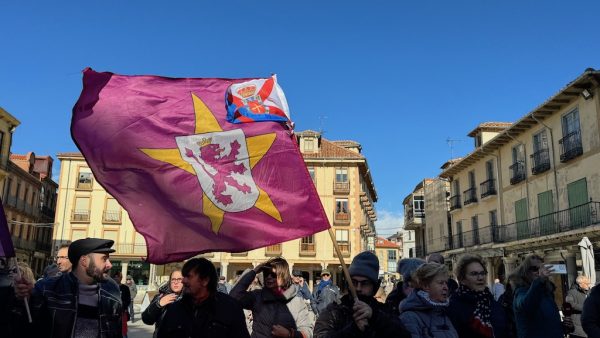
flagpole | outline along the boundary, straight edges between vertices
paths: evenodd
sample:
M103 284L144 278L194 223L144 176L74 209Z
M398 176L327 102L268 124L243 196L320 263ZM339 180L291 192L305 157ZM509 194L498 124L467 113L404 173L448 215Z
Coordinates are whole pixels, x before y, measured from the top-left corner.
M330 227L328 230L335 250L340 261L341 266L345 277L348 282L347 285L348 283L349 290L355 301L358 300L355 287L351 281L351 277L350 276L349 271L345 263L334 234L333 229Z
M29 301L28 297L24 297L26 298L23 298L24 304L27 314L29 323L32 323L32 319L30 310L28 302ZM22 276L21 271L17 263L17 260L15 256L13 259L12 259L15 265L17 273L17 278L18 280L22 280Z

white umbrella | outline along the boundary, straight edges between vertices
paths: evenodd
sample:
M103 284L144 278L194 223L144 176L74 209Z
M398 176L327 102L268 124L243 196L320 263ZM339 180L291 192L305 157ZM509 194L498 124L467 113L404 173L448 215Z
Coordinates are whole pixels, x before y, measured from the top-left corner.
M594 257L594 253L592 244L587 237L583 237L583 238L578 244L580 248L582 260L583 275L587 276L590 280L591 286L595 285L596 281L595 261Z

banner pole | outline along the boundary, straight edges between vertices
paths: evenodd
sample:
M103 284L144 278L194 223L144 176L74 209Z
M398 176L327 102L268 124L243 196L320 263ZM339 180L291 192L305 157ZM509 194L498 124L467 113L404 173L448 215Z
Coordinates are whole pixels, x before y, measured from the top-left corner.
M28 299L30 298L26 297L23 299L25 308L27 313L29 323L32 323L32 319L28 301L30 300ZM22 275L20 267L18 265L16 257L12 258L13 262L14 262L17 273L17 278L18 280L22 280Z
M358 300L357 293L356 295L356 290L351 280L350 274L348 269L345 263L337 242L332 228L331 227L328 229L334 248L335 252L336 252L338 257L345 277L347 281L348 287L351 294L355 301Z

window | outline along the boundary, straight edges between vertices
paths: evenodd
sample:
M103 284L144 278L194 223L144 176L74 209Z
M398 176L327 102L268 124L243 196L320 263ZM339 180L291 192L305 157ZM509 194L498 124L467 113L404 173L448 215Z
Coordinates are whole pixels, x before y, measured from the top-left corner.
M90 168L84 167L80 167L79 170L77 186L77 189L81 189L90 190L92 189L92 173Z
M574 110L568 113L562 117L562 126L563 136L565 136L572 133L580 131L580 127L578 110L574 108Z
M558 142L561 146L561 162L565 162L582 154L583 152L581 138L579 117L578 110L576 108L562 117L562 124L563 138Z
M489 211L489 222L491 227L493 227L497 226L497 212L496 210L493 210Z
M457 221L456 224L456 231L457 241L456 240L457 247L455 248L462 248L463 246L463 242L462 225L462 221Z
M477 216L472 216L471 220L472 228L473 244L478 244L480 243L479 232L478 220L478 216L476 215Z
M397 262L395 261L388 261L388 268L387 272L392 273L396 273L397 271Z
M397 255L396 250L388 250L388 261L393 260L391 261L395 261L397 259Z
M346 168L336 168L336 182L339 183L343 183L348 182L348 172L347 174L348 169Z
M490 160L486 162L486 176L487 180L495 179L494 178L494 173L493 164L493 160Z
M424 217L424 197L422 196L413 196L413 201L414 217L420 218Z
M511 178L510 180L511 184L516 184L526 179L525 164L525 149L523 144L520 144L512 148L512 156L513 164L509 168L511 171Z
M121 208L116 199L112 198L107 198L106 203L106 208L104 212L104 216L103 218L104 222L116 223L120 223L121 221Z
M336 232L336 241L342 254L348 254L350 253L350 249L349 236L348 238L349 231L347 230L343 230L337 229Z
M315 248L314 235L310 235L312 236L303 237L301 240L301 249L300 247L301 252L315 252Z
M314 184L315 182L316 184L315 177L315 168L313 167L309 167L307 168L310 176Z
M73 211L72 217L72 221L89 222L90 211L89 209L90 201L90 197L75 197L75 205Z
M314 146L314 138L305 138L304 141L304 150L307 152L314 152L315 147Z
M4 201L7 201L9 196L10 196L10 191L12 187L12 179L9 177L6 182L4 196Z
M550 159L546 131L545 129L538 133L533 136L533 154L531 155L532 163L532 174L537 174L545 171L550 169Z
M348 213L348 200L346 199L336 199L336 214L344 213Z
M534 135L533 138L533 149L534 153L544 149L548 149L548 142L546 133L545 129L540 132Z

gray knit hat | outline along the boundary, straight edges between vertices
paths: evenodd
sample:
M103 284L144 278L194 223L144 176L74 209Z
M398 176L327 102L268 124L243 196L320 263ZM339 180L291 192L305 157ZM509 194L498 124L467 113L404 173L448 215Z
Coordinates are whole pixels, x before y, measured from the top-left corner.
M404 282L410 281L412 274L416 271L418 267L425 263L425 261L419 258L404 258L399 261L398 265L397 270L402 276Z
M354 258L349 268L349 272L350 276L358 275L363 276L367 278L373 282L373 284L377 284L378 280L379 272L379 262L377 256L371 252L366 251L360 253L356 256Z

